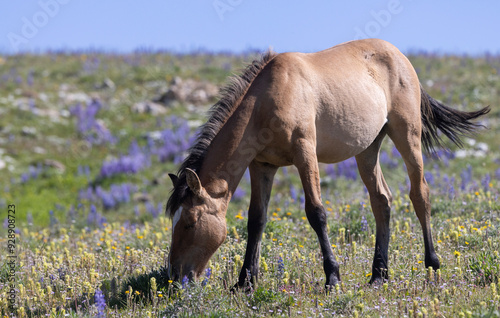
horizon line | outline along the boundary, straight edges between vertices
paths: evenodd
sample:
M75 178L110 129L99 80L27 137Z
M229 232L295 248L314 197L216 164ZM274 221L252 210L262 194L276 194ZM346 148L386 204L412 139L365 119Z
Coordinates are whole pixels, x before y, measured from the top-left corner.
M238 55L261 54L265 53L272 45L266 48L250 47L241 50L221 49L211 49L203 47L187 49L181 49L165 48L150 46L138 46L133 49L101 48L97 48L93 46L89 46L85 48L52 48L19 50L14 52L0 48L0 55L5 56L30 55L39 55L58 54L62 55L93 54L117 55L140 54L161 54L184 55L196 55L200 54L209 55ZM500 51L494 52L487 50L473 53L464 51L450 51L439 49L407 48L409 49L399 49L405 55L427 55L436 57L451 56L480 58L478 57L500 57ZM278 53L293 52L311 53L319 51L317 50L312 51L286 50Z

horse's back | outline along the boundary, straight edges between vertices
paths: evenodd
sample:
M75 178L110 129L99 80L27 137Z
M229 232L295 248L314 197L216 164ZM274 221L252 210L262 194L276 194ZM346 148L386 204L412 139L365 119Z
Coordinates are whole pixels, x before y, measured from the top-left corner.
M393 45L381 40L369 39L365 40L347 42L323 51L312 53L285 53L277 55L264 70L261 82L262 101L259 106L267 118L276 118L283 129L279 147L293 146L293 142L298 138L309 138L316 142L318 160L322 162L338 162L358 154L368 147L376 138L388 120L395 99L410 92L419 92L418 79L410 63Z

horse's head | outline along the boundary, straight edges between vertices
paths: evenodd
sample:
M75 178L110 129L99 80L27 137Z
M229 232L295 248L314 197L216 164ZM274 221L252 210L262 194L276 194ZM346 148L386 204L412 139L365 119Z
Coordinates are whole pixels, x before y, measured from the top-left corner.
M173 279L177 280L186 276L190 279L197 279L202 273L210 258L224 241L226 236L225 205L223 198L227 192L227 185L222 186L216 193L208 193L202 185L198 176L192 169L186 169L180 176L170 175L175 187L167 205L167 211L173 218L173 231L169 257L169 268Z

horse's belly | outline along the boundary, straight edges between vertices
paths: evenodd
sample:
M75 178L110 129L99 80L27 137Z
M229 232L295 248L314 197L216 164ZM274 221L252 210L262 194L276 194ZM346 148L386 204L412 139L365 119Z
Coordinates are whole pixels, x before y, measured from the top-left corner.
M328 163L334 163L342 161L359 154L370 146L378 135L387 121L386 116L376 116L375 118L371 117L370 120L361 120L354 122L348 122L341 125L325 122L317 129L317 156L319 162Z
M360 153L370 145L366 143L355 145L347 144L341 140L336 139L332 138L326 144L322 143L318 143L317 148L317 157L319 162L326 163L337 163L352 157Z

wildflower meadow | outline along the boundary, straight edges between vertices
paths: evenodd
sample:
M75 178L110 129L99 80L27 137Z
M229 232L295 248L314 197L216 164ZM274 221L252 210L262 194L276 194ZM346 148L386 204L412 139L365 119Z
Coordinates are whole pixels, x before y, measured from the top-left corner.
M263 317L272 316L307 317L500 317L500 311L500 183L500 55L460 56L417 52L409 55L423 86L432 96L457 109L474 110L490 105L493 109L481 122L485 127L473 138L466 138L463 149L450 145L450 150L440 150L438 156L424 155L427 181L431 191L433 234L442 267L437 271L424 267L424 248L421 228L409 199L409 182L404 164L398 152L388 139L384 142L380 158L385 177L394 197L391 215L391 239L389 251L389 280L381 285L369 285L375 242L375 222L366 191L352 159L333 165L321 165L322 197L328 216L329 236L340 267L341 283L329 292L325 290L322 257L316 236L305 216L303 191L295 167L281 168L276 176L261 248L260 277L253 289L231 292L242 266L247 236L247 210L250 199L250 177L246 172L227 211L227 238L197 282L169 280L166 266L173 223L165 215L165 204L172 186L168 173L177 171L217 95L213 91L256 56L257 52L237 54L202 52L187 54L143 51L127 54L56 51L38 55L24 54L0 56L0 217L0 314L4 317Z

